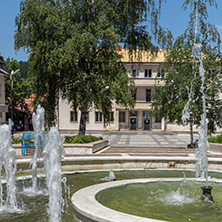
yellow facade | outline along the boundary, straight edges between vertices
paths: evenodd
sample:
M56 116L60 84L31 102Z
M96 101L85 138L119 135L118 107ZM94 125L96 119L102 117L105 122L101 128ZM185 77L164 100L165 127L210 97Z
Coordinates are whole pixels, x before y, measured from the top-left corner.
M136 130L140 131L147 130L164 130L165 122L154 117L150 115L151 103L149 95L152 91L155 84L164 85L164 83L158 76L158 70L161 63L164 62L164 57L165 51L161 50L155 56L148 52L142 51L138 55L133 57L133 61L129 56L129 52L127 49L123 49L119 46L117 51L122 55L122 61L126 69L131 77L133 72L136 72L136 76L131 78L134 81L136 90L136 103L134 108L134 112L130 112L123 107L118 105L114 102L113 105L113 114L114 120L109 125L104 128L103 121L97 121L98 115L97 110L92 109L88 114L89 118L87 122L86 129L89 131L119 130ZM71 130L78 130L80 116L80 112L77 113L75 118L72 117L72 122L70 119L71 107L66 101L60 100L59 111L59 126L60 130L68 131Z

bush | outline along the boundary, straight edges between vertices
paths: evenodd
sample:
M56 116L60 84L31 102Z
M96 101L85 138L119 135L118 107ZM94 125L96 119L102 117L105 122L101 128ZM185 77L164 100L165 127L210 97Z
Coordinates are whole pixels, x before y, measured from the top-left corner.
M14 137L12 140L12 144L21 144L23 138L21 137ZM34 141L32 140L25 140L26 143L34 143Z
M65 140L64 143L74 143L83 144L92 142L104 139L102 137L98 137L100 138L90 135L77 135L75 136L65 136Z
M208 141L212 143L222 143L222 135L216 135L218 136L208 138Z
M14 137L12 140L12 144L21 144L22 140L22 137Z

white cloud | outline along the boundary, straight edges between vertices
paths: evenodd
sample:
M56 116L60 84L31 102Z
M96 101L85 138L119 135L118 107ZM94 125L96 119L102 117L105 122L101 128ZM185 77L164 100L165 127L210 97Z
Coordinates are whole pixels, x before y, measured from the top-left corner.
M216 25L216 26L220 32L221 30L222 32L222 25Z

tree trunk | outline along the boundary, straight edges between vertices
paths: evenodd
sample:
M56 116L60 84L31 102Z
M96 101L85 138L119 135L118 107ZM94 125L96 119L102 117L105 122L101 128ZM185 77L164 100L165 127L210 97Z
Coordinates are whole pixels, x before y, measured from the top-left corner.
M191 145L195 144L193 142L193 121L190 121L190 131Z
M191 119L190 124L190 137L191 141L190 144L187 145L187 148L195 148L195 145L193 139L193 122Z
M85 135L86 127L86 112L81 111L81 115L79 127L79 135Z

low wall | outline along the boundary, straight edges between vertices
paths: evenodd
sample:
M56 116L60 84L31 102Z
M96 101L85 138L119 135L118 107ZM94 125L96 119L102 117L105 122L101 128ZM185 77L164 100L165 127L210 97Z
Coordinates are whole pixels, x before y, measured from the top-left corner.
M21 154L21 144L12 144L12 146L15 150L16 152L16 156L22 155Z
M85 144L63 144L63 146L65 150L65 154L92 154L99 150L100 150L105 147L108 146L108 140L99 140L101 141L97 141Z
M124 185L133 184L150 183L162 181L171 182L182 182L185 178L147 178L143 179L137 179L123 180L115 181L104 183L94 185L83 188L74 193L71 199L74 209L74 213L75 221L80 222L120 222L166 222L166 221L154 219L146 218L120 212L104 206L96 200L96 194L103 190L115 187L124 186ZM193 181L205 181L205 179L186 178L186 180ZM222 181L221 179L209 179L213 182L221 183Z
M63 144L63 146L65 150L65 154L71 155L74 154L92 154L99 150L104 148L104 147L108 146L108 140L100 140L98 141L97 141L85 144ZM13 144L13 148L15 149L17 157L21 155L21 144Z
M184 169L191 170L196 168L196 157L179 157L143 156L145 157L139 156L120 157L110 156L90 156L86 157L67 157L62 160L62 171L77 171L94 170L127 169L154 169L163 168L168 169L166 168L177 169ZM208 158L209 166L208 170L222 170L222 158Z

